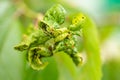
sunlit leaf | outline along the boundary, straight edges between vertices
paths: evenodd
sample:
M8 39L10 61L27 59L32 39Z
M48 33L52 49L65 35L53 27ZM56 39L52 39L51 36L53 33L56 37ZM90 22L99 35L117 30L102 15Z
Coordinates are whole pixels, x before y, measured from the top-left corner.
M96 27L94 23L88 18L87 19L85 26L84 24L83 31L83 37L84 45L87 57L87 59L85 65L81 68L80 72L79 76L80 74L79 78L82 80L101 80L102 75L101 72L101 65L100 54L99 43L99 39Z

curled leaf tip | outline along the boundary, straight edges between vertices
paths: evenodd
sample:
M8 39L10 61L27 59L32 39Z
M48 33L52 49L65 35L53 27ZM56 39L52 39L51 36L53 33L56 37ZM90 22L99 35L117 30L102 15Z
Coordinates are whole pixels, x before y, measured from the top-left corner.
M86 18L82 13L80 13L75 16L74 17L72 20L72 23L69 27L69 29L74 31L79 30L83 27L83 24L85 24Z
M77 67L78 66L81 65L83 61L83 58L78 54L76 54L72 56L73 61Z
M19 51L23 51L28 49L29 45L25 43L21 43L19 44L15 46L14 45L14 49Z
M36 70L40 70L45 68L47 66L48 62L44 62L44 64L41 59L42 59L42 53L43 55L42 51L43 52L42 48L38 47L37 47L30 49L28 55L28 60L31 67Z
M55 23L59 25L64 23L65 19L65 14L66 12L64 8L59 4L58 4L56 5L55 5L52 7L47 11L43 20L50 22L51 22L54 24L55 24ZM52 23L48 23L50 24Z

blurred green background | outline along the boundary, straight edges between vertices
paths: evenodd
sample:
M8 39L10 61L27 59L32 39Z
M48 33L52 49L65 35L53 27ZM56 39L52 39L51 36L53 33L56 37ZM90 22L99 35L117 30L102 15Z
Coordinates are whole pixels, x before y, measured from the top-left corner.
M27 62L25 56L23 51L23 53L16 51L13 49L14 45L20 42L23 34L26 32L27 27L34 23L35 23L36 17L35 19L37 13L43 14L53 5L57 3L62 4L67 11L67 14L71 15L73 13L82 12L80 11L87 13L92 19L95 23L96 23L99 34L101 56L102 66L102 80L120 80L120 29L120 0L90 0L92 1L86 0L57 0L0 0L0 80L80 80L82 79L78 76L82 74L79 73L81 67L76 67L73 63L72 61L67 55L61 54L59 56L55 55L54 57L48 58L49 64L44 70L36 71L30 68L30 67Z

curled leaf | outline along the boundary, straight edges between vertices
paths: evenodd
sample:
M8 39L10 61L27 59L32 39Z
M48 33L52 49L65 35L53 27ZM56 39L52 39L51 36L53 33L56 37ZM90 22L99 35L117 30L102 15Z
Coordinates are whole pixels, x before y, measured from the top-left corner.
M41 60L41 58L42 58L40 53L42 52L41 48L37 47L30 49L28 53L28 60L31 67L36 70L40 70L45 68L46 67L48 63L47 62L43 63Z
M19 51L23 51L28 49L29 45L29 44L22 42L21 43L15 46L14 49L15 49Z
M59 4L58 4L56 5L55 5L52 7L47 11L43 20L47 21L49 24L55 24L53 25L57 24L56 25L58 24L59 25L64 23L65 19L65 14L66 12L64 8Z
M76 65L78 66L82 64L83 61L81 60L83 60L79 53L77 53L71 56L73 61L75 64Z

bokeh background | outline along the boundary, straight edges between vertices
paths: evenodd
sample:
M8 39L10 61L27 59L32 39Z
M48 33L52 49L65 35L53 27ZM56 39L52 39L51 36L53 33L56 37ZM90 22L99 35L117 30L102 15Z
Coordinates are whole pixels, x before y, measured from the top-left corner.
M102 80L120 80L120 29L120 0L0 0L0 80L81 80L79 76L79 69L77 69L68 56L64 55L60 55L57 59L54 57L48 58L49 63L50 63L44 70L36 71L30 68L30 67L27 63L24 52L22 53L14 50L13 48L15 44L19 43L22 37L23 33L25 33L28 26L35 23L36 18L36 14L42 15L53 5L57 3L59 3L63 5L67 11L68 14L70 14L78 12L83 12L88 14L96 24L97 29L99 34L100 48L101 53L102 69Z

